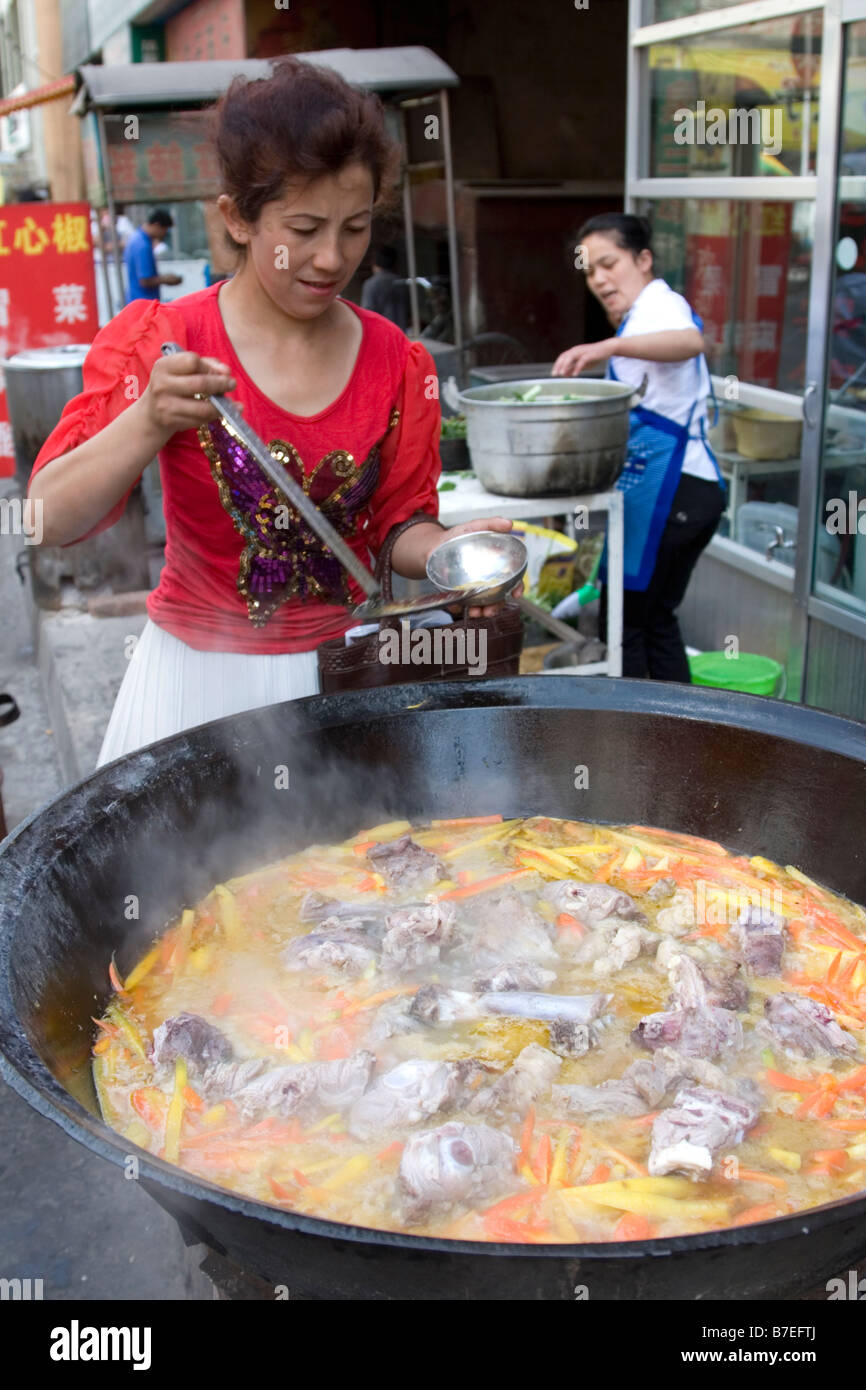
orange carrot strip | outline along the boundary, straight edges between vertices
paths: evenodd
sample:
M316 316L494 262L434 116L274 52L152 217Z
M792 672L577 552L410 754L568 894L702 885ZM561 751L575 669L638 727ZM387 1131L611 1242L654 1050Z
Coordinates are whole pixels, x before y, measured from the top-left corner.
M292 1171L295 1179L298 1184L303 1187L311 1187L312 1185L309 1179L298 1169L293 1169Z
M268 1181L274 1196L279 1200L284 1201L291 1201L294 1195L291 1191L278 1182L272 1175L268 1175Z
M478 893L487 891L504 883L528 876L534 871L523 868L510 871L482 880L450 890L438 896L440 901L445 900L461 899Z
M112 1044L112 1038L108 1036L102 1036L93 1047L93 1055L102 1055Z
M599 1163L588 1180L588 1184L592 1184L606 1182L610 1179L610 1167L605 1163Z
M647 1176L647 1168L641 1164L607 1143L600 1145L616 1162L622 1164L637 1176Z
M353 854L359 857L364 857L367 853L377 842L374 840L369 840L353 846Z
M614 1239L626 1241L631 1240L643 1240L652 1238L655 1234L655 1229L644 1215L633 1213L626 1213L620 1220L614 1230Z
M118 974L113 957L110 962L108 972L110 981L115 992L122 994L126 993L122 982Z
M735 1226L747 1225L773 1218L778 1214L775 1201L761 1205L753 1206L743 1211L729 1223Z
M836 1171L842 1171L848 1166L849 1157L844 1149L833 1149L829 1150L816 1150L809 1156L813 1162L807 1171L811 1173L828 1173Z
M581 937L585 936L587 930L583 924L576 918L570 914L563 912L558 915L556 919L556 925L559 930L569 930L574 932Z
M847 1076L842 1078L833 1078L835 1083L839 1090L859 1090L866 1086L866 1066L858 1068Z
M842 953L840 949L835 955L828 970L825 978L828 985L832 983L838 973L842 959Z
M807 1078L800 1079L768 1068L763 1075L768 1083L778 1089L788 1091L804 1093L816 1089L816 1082Z
M187 1085L183 1091L184 1102L189 1109L197 1112L204 1109L204 1101L193 1088Z
M550 1135L545 1133L540 1140L532 1170L539 1182L546 1185L549 1181L549 1177L552 1160L552 1148Z
M649 1112L647 1114L625 1120L623 1123L631 1127L635 1127L648 1126L652 1124L654 1120L661 1112L657 1110Z
M230 1007L233 999L233 994L227 991L215 996L211 1005L211 1010L216 1016L221 1017L228 1013Z
M787 1190L788 1184L786 1180L780 1176L769 1174L756 1170L739 1167L738 1180L748 1182L758 1182L767 1184L783 1191Z
M378 1162L401 1154L404 1147L404 1141L395 1140L376 1155L376 1161Z
M485 1211L482 1215L486 1218L501 1215L509 1215L523 1207L530 1208L540 1202L547 1195L543 1187L537 1187L509 1196Z
M535 1123L535 1107L531 1105L528 1112L521 1134L519 1161L519 1167L530 1162L530 1149Z
M392 998L408 993L414 993L417 988L416 984L383 990L368 996L361 1000L357 1000L349 1004L342 1010L341 1015L344 1019Z

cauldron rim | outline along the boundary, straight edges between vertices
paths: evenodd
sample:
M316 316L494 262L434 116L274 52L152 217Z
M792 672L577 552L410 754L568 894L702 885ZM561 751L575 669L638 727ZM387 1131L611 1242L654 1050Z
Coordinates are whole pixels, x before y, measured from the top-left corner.
M802 706L718 689L629 680L607 681L552 675L495 681L423 683L288 702L313 731L406 712L525 707L537 709L595 709L676 717L709 725L728 724L842 756L861 766L866 760L866 723ZM362 1245L477 1256L585 1260L660 1258L733 1246L770 1245L795 1234L809 1235L812 1225L822 1227L866 1214L866 1191L759 1223L642 1241L542 1245L454 1240L338 1223L296 1213L241 1196L136 1148L140 1177L194 1200L212 1203L272 1227ZM63 1087L29 1043L16 1016L9 986L10 946L0 894L0 1076L37 1111L98 1156L121 1167L135 1146L93 1115ZM183 750L200 759L195 743L264 713L260 709L189 729L110 764L67 789L18 825L0 847L0 891L10 871L8 853L39 821L94 786L143 759L168 756Z

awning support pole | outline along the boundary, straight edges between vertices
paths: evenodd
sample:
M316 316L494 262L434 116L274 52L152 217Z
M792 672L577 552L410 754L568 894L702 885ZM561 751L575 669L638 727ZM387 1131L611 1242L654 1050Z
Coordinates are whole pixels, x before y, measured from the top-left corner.
M448 90L443 88L439 92L445 169L450 276L451 282L452 313L454 328L454 342L458 349L462 348L463 339L457 234L454 179L452 155Z
M400 109L401 141L403 158L402 177L402 193L405 239L413 337L417 339L421 331L417 277L417 266L411 191L408 131L406 113L401 105Z
M118 277L118 289L119 303L118 308L114 310L114 299L112 295L109 302L113 314L119 312L123 307L123 269L117 239L115 205L108 158L108 151L103 112L99 111L97 115L101 158L103 167L103 179L110 222L114 259Z

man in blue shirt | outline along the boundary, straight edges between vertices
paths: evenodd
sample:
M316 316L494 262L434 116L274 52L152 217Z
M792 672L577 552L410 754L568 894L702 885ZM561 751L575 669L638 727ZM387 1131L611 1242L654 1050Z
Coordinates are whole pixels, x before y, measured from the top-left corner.
M129 237L124 252L124 263L126 268L128 285L126 303L142 298L160 300L160 285L178 285L183 281L181 276L157 273L154 247L163 240L168 229L174 225L170 214L165 208L155 208L149 213L147 221Z

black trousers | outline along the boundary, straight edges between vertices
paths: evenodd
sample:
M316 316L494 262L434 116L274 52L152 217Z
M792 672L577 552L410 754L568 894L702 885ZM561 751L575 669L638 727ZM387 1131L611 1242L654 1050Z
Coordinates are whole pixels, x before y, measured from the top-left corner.
M661 538L655 567L646 591L626 590L624 594L623 645L623 676L684 683L690 683L690 672L676 614L699 556L711 540L726 504L726 496L718 483L683 474L674 497L670 514ZM606 633L606 589L601 600L601 637Z

